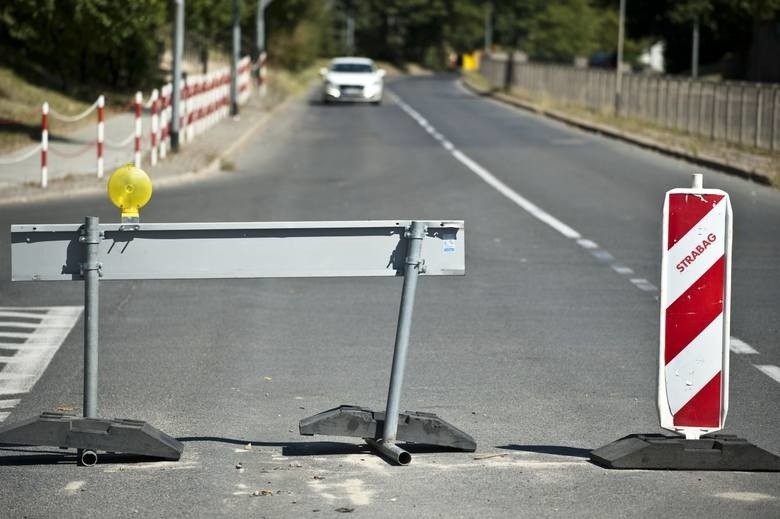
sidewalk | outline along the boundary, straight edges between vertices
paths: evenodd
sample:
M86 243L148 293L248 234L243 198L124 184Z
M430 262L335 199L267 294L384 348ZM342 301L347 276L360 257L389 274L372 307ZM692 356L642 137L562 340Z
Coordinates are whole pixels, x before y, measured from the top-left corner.
M40 172L40 155L14 166L0 166L0 204L30 201L81 194L85 192L104 192L107 179L116 167L133 161L133 143L131 138L127 146L119 150L105 147L105 172L103 180L96 177L97 166L95 145L96 129L87 127L65 136L50 137L49 160L49 185L46 189L39 188ZM194 177L219 172L222 160L241 146L268 118L272 103L253 90L249 100L240 107L240 118L236 120L229 117L218 123L192 141L182 145L178 154L172 154L169 149L167 158L152 168L149 163L149 141L150 115L146 112L143 117L143 168L151 177L156 187L172 182L185 181ZM135 117L131 113L119 115L106 120L106 140L118 141L132 134ZM70 158L58 156L53 150L74 154L92 142L87 152ZM17 150L12 156L22 155L23 150Z

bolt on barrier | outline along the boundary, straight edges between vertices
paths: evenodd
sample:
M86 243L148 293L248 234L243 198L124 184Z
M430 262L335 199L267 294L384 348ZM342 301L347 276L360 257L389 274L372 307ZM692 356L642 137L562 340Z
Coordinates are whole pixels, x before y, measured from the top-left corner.
M84 224L18 225L11 226L12 280L83 280L85 288L84 395L83 418L54 412L0 427L0 444L47 445L78 449L80 465L95 465L98 450L173 460L179 459L184 446L174 438L139 420L97 418L98 307L99 285L107 280L156 279L395 276L404 276L387 405L384 413L346 404L300 421L299 428L302 435L324 434L364 438L369 445L395 463L408 464L412 457L395 443L401 441L472 451L477 447L472 437L433 414L417 412L398 413L418 276L464 275L465 271L464 227L463 221L360 221L193 223L140 223L139 210L152 196L151 182L143 171L130 165L118 169L109 179L108 188L113 203L122 209L121 224L100 224L97 217L86 217Z

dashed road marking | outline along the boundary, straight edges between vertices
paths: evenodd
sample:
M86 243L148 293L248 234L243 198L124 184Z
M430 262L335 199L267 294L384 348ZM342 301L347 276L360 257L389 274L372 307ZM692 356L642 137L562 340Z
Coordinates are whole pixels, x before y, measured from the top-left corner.
M773 365L755 365L755 367L768 376L780 384L780 367Z
M394 102L436 140L457 160L479 177L486 183L534 217L546 224L567 238L574 240L581 247L586 250L598 260L607 265L619 275L630 276L635 274L633 269L617 262L615 257L592 240L585 238L577 231L560 220L556 218L516 192L486 169L458 149L420 114L397 95L391 91L390 95ZM732 352L740 354L759 354L756 350L746 343L732 336L730 346ZM658 288L646 279L635 277L628 280L638 289L647 292L657 292ZM772 365L755 365L758 369L780 383L780 368Z
M12 398L29 392L45 370L53 357L78 320L83 310L82 306L57 306L53 307L0 307L0 329L13 331L0 331L0 347L3 351L0 361L3 365L0 375L0 423L9 416L12 409L21 402L19 398Z
M753 355L758 354L758 351L753 348L748 344L741 340L737 338L732 336L730 339L730 349L732 353L739 354L744 354Z

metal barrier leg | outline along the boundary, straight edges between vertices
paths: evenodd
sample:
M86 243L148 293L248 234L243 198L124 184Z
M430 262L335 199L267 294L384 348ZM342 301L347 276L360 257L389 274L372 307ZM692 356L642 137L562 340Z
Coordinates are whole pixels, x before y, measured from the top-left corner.
M86 217L80 241L84 246L84 262L81 267L85 284L84 345L84 377L83 418L60 413L44 413L38 417L0 427L0 444L10 444L32 446L53 446L77 449L77 461L80 466L94 466L98 460L97 450L137 455L169 460L179 460L184 446L176 440L142 421L123 419L97 419L99 292L99 279L100 271L99 254L100 234L98 217Z
M386 409L384 414L354 406L343 406L326 411L300 421L299 430L302 435L324 434L363 437L368 445L393 462L404 466L411 462L411 454L396 445L397 440L423 444L449 447L466 451L474 451L477 445L470 436L433 414L406 412L399 415L399 406L411 329L414 301L418 277L425 263L421 256L422 243L426 232L423 222L414 221L405 235L408 244L404 267L404 280L395 341L394 352Z

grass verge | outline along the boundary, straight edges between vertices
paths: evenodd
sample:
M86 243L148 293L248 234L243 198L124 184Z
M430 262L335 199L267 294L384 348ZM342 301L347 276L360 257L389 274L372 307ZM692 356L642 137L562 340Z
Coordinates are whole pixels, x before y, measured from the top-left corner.
M509 95L530 109L542 113L592 125L596 132L600 126L619 134L626 134L640 138L673 152L717 163L743 171L754 173L753 178L764 180L776 187L780 186L780 152L772 152L751 146L730 143L714 140L661 126L635 118L617 117L610 113L590 110L579 106L559 101L547 96L514 89ZM476 90L498 96L507 96L501 91L494 88L485 77L475 71L462 72L462 79Z

